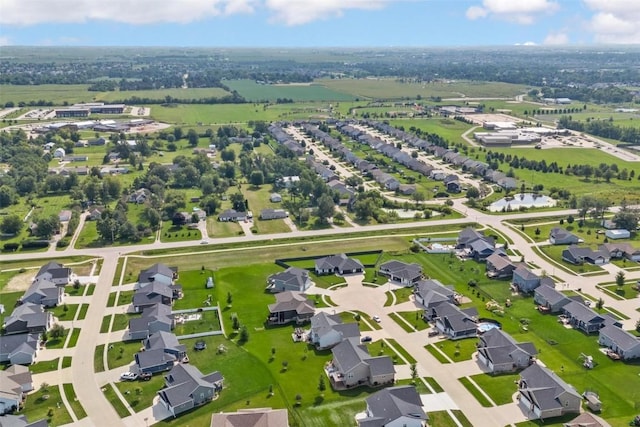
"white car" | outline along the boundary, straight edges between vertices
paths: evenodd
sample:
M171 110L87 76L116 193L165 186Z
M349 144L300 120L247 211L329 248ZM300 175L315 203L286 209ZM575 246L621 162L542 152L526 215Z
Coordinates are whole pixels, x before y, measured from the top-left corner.
M137 379L138 378L138 374L130 372L125 372L120 375L120 379L124 381L133 381Z
M379 323L381 322L381 318L379 316L375 315L373 317L372 315L372 319L376 322Z

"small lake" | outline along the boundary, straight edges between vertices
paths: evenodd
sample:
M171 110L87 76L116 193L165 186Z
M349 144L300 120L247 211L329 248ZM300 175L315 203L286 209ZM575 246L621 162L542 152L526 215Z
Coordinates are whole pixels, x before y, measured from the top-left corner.
M519 193L512 196L505 197L489 205L488 209L493 212L499 212L505 209L513 211L518 211L522 207L530 208L535 207L551 207L556 206L557 202L556 200L547 196L530 193Z

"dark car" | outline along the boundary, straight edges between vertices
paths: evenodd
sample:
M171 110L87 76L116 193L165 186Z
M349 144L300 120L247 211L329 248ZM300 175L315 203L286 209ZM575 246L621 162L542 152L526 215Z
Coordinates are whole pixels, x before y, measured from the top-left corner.
M138 379L144 381L148 381L152 378L152 374L150 373L141 373L140 375L139 373Z
M428 334L429 337L433 337L439 335L439 331L437 330L431 330L433 331L429 331Z
M198 340L194 345L194 350L198 351L207 349L206 348L206 342L201 340Z
M361 338L361 342L363 343L367 342L371 342L372 341L372 337L370 336L364 336Z

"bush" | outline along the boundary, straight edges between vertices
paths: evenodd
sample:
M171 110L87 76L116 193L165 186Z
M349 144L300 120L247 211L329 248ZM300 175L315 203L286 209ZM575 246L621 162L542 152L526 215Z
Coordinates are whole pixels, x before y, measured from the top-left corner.
M56 246L59 248L63 248L69 246L70 242L70 239L66 237L57 242Z
M49 241L43 240L23 240L21 243L23 249L34 248L47 248L49 245Z
M18 249L20 246L20 244L18 243L7 243L3 245L3 251L8 252L12 252L18 250Z

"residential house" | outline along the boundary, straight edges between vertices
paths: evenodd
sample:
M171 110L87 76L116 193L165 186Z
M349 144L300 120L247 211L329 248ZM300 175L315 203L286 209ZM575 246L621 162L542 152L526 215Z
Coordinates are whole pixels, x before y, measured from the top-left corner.
M631 235L630 231L625 229L614 229L610 230L606 230L605 233L606 238L613 240L625 239L629 239Z
M104 207L99 206L95 206L88 210L88 215L86 219L89 220L96 221L101 219L102 217L102 212L104 211Z
M579 415L568 422L563 423L561 427L611 427L611 425L605 421L589 412L584 412Z
M414 295L416 303L421 305L426 309L430 309L444 302L455 304L455 293L452 287L447 287L437 280L433 279L429 279L427 280L421 280L415 283Z
M497 180L496 184L506 190L512 190L517 188L517 181L515 178L509 177L504 177Z
M36 333L28 333L26 334L22 334L6 335L0 336L0 363L9 362L7 363L14 364L29 365L35 362L39 348L38 344L40 340L40 334Z
M174 281L178 278L177 268L173 267L168 267L167 265L160 263L156 263L147 269L140 272L138 278L138 285L135 289L140 288L152 283L161 283L168 286L172 285Z
M315 272L317 275L336 274L342 275L360 273L364 272L364 266L358 259L347 257L345 253L320 258L315 260Z
M490 238L484 238L482 239L478 239L472 242L468 246L468 255L477 261L481 261L485 260L496 251L494 240Z
M2 427L48 427L48 420L45 418L30 423L25 415L13 415L7 414L2 417Z
M128 329L129 333L128 340L142 340L159 331L171 332L175 325L175 320L171 313L171 306L163 304L156 304L150 307L147 307L142 310L142 316L129 319L129 325Z
M500 250L493 253L486 258L486 273L489 278L496 279L509 278L513 276L516 265L512 262L504 251Z
M275 203L283 202L282 201L282 196L278 193L272 193L270 196L270 202Z
M579 329L588 334L598 332L601 328L605 326L607 318L603 315L600 315L593 310L582 303L577 301L571 301L562 308L564 315L569 318L569 322L575 329Z
M63 265L56 262L49 262L40 268L33 281L48 281L53 283L56 285L66 285L71 282L72 271L71 269L63 266Z
M153 282L135 291L132 300L132 304L135 312L141 312L146 308L150 308L157 304L170 305L172 304L174 300L178 299L181 293L181 286L177 285L172 285L168 286L159 282Z
M406 286L410 286L422 279L422 268L420 265L413 263L410 264L395 260L391 260L381 264L378 273L383 276L388 277L390 281L399 283Z
M140 372L147 373L152 373L159 372L171 369L176 361L182 361L186 355L186 347L180 344L173 333L160 331L153 334L143 341L143 350L135 354L135 362Z
M255 408L249 408L245 409L240 409L236 412L227 412L213 413L212 415L210 427L289 427L287 409Z
M463 310L448 302L444 302L434 307L427 320L434 320L436 328L444 335L453 340L477 336L477 327L476 322L478 317L478 313L474 306Z
M616 354L623 360L628 360L638 358L640 357L640 338L620 328L613 325L607 325L600 329L598 343L603 346L607 347Z
M358 427L394 427L398 426L407 427L422 427L426 426L428 418L422 406L423 405L419 394L414 386L406 385L408 386L398 386L385 388L366 398L366 404L365 417L358 419Z
M577 236L571 233L565 229L561 227L555 227L550 230L549 236L549 242L554 245L570 245L580 243L581 239Z
M398 189L398 193L405 195L410 195L414 194L417 190L415 184L401 184Z
M574 413L580 413L582 401L582 398L578 392L549 369L538 364L533 364L520 373L520 380L518 384L518 401L519 405L529 419L541 419L546 420L552 418Z
M247 217L247 212L240 212L233 209L227 209L219 214L218 221L227 222L233 222L244 221Z
M264 220L281 219L287 218L289 217L289 213L283 209L277 209L265 208L267 209L262 209L260 215L260 219Z
M636 262L640 261L640 249L634 247L629 243L606 243L599 246L599 250L608 252L611 259L619 259L624 258Z
M59 147L54 150L53 157L58 159L62 159L66 154L65 150L61 147Z
M478 361L488 369L493 374L505 372L511 372L528 367L535 362L535 358L537 351L534 345L531 342L521 343L516 342L510 335L498 328L493 328L479 336L479 341L477 345L478 351Z
M360 337L360 333L358 324L354 322L348 323L343 323L339 315L330 315L324 312L320 312L311 318L311 327L309 335L309 341L319 349L325 349L330 348L338 344L347 338Z
M284 176L278 180L277 179L278 186L283 187L287 189L291 188L293 185L300 182L300 177L296 175L297 176Z
M98 138L92 138L87 141L90 146L101 146L106 144L106 142L105 138L101 137L96 137Z
M532 293L538 286L545 284L552 287L555 285L552 278L545 276L542 277L537 275L523 264L520 264L514 271L512 281L513 285L522 293Z
M430 172L429 177L434 180L439 181L440 181L444 180L447 175L447 172L443 170L439 170L435 169Z
M165 376L165 388L159 391L160 403L175 417L180 414L191 409L205 404L213 400L214 396L222 389L223 381L222 375L217 371L207 375L203 375L195 366L186 364L178 364L172 368L170 372Z
M301 323L309 321L315 312L315 305L313 301L307 298L304 293L293 291L286 291L275 295L276 299L276 303L268 305L269 315L266 321L270 324L284 324L292 322Z
M60 222L66 222L70 221L72 214L71 210L61 210L58 215L58 218Z
M130 203L142 204L146 202L146 200L150 197L151 193L148 189L144 188L141 188L129 194L128 201Z
M445 184L446 188L447 193L460 193L461 191L461 185L459 181L450 181Z
M538 305L538 309L542 312L556 313L561 312L563 307L571 302L569 298L549 285L542 285L535 288L534 293L534 302Z
M20 303L31 303L48 307L54 307L62 303L64 295L64 286L58 286L54 283L43 278L42 280L34 281L20 299Z
M267 290L274 293L288 291L293 291L302 292L306 290L313 284L309 276L309 271L295 267L288 267L285 271L273 274L267 277Z
M609 263L610 257L608 252L601 250L594 250L588 247L583 247L572 245L562 251L562 260L579 266L585 262L596 265L601 265Z
M360 343L358 338L347 338L331 349L334 358L326 369L333 387L338 389L345 388L349 388L361 385L367 385L374 386L393 383L395 379L395 370L391 358L387 356L372 357L369 353L366 345Z
M41 333L49 330L53 323L53 317L52 313L44 310L42 305L26 302L14 308L13 312L9 316L5 317L3 328L6 334Z
M0 372L0 415L10 412L13 412L21 409L26 399L26 393L34 389L31 373L28 368L20 365L14 365ZM5 425L4 421L0 417L0 425Z

